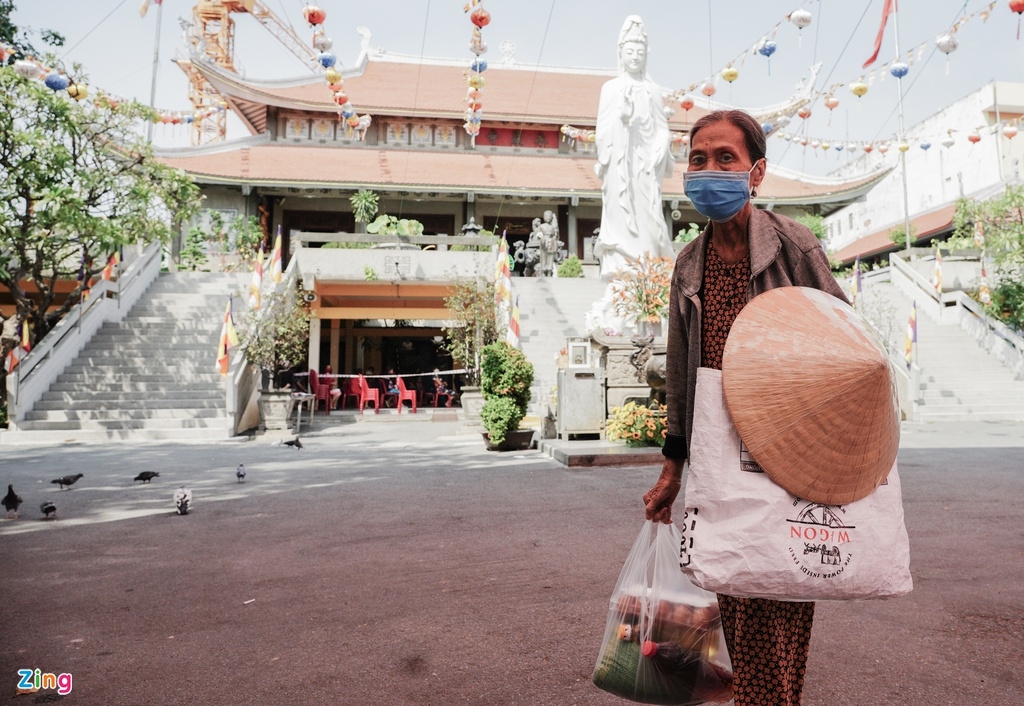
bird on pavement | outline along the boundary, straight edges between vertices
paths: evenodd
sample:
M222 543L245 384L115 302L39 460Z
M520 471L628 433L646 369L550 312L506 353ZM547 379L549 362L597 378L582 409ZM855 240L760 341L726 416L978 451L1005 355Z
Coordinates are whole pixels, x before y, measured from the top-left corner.
M66 485L69 490L72 485L85 475L81 473L72 475L68 475L52 480L51 483L60 485L60 489L64 489Z
M133 482L137 481L150 482L154 478L159 476L159 472L147 471L143 471L138 474L133 480Z
M180 486L175 492L173 497L178 515L187 515L189 511L192 500L192 491L184 486Z
M284 445L293 447L297 449L302 449L303 446L298 436L297 438L291 440L287 440L283 442Z
M44 519L50 519L51 513L55 518L56 509L56 505L50 501L45 501L40 506L40 510L44 515Z
M245 478L246 474L246 470L245 469L244 464L239 464L236 470L236 477L239 483L243 482Z
M14 513L14 519L18 519L18 508L23 501L21 497L16 494L13 489L13 485L9 484L7 493L2 500L3 507L5 508L5 518L9 518L10 514Z

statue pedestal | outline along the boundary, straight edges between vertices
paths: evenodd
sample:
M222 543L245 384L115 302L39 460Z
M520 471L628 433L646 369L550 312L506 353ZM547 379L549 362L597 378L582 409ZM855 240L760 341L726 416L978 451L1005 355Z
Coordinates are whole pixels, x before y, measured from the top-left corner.
M636 399L646 404L653 392L647 376L647 361L660 353L663 361L665 346L665 338L654 338L646 352L635 344L631 337L623 336L609 336L599 331L594 331L591 335L593 343L601 352L602 366L605 370L606 384L606 418L612 408L621 406L631 399ZM638 364L642 372L638 372Z

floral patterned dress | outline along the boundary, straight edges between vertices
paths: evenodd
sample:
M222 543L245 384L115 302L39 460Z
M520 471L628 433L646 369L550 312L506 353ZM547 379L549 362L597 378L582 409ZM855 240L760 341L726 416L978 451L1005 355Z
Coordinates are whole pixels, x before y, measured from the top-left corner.
M810 602L783 602L766 599L747 599L718 594L724 630L734 674L734 698L736 706L797 706L801 700L815 604ZM703 286L700 294L703 312L701 324L702 366L721 370L727 336L735 319L745 304L751 273L749 256L732 265L724 262L708 239Z

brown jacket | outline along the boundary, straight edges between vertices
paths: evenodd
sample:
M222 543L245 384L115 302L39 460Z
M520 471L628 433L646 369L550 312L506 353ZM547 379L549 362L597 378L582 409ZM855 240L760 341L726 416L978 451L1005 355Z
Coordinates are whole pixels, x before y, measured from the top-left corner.
M713 222L677 256L671 287L666 368L668 416L668 434L663 452L666 457L688 458L693 420L697 370L701 361L701 302L699 296L703 281L706 247L711 234ZM788 218L766 211L753 209L748 226L751 277L747 293L747 301L769 289L785 286L804 286L819 289L848 302L846 296L832 274L823 248L808 228Z

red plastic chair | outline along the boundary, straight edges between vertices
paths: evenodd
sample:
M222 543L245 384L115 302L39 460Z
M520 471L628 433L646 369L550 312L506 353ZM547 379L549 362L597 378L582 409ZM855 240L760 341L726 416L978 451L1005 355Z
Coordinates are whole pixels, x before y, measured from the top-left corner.
M370 387L364 375L359 375L358 380L360 387L360 394L358 407L361 414L362 414L365 404L373 401L375 409L375 413L379 414L380 403L381 399L381 394L379 389Z
M342 391L341 402L341 408L344 409L350 397L358 405L361 394L361 387L358 377L346 378L344 390Z
M314 401L311 414L315 412L321 401L323 401L325 413L329 413L330 405L330 386L326 384L321 384L316 370L309 370L309 379L310 391L314 396Z
M416 390L407 388L402 378L398 376L397 381L398 390L397 397L398 414L402 411L404 401L409 401L411 405L411 413L417 413L417 407Z

